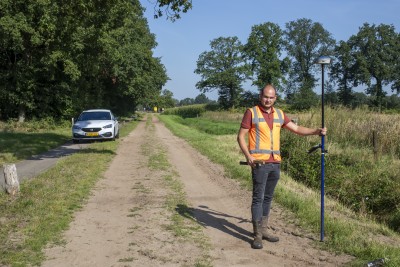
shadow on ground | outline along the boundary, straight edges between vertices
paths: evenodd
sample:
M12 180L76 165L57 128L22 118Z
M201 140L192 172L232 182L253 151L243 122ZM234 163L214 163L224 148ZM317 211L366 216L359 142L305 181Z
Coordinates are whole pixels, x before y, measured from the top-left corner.
M253 234L238 225L245 223L252 223L247 219L230 215L219 211L213 210L206 206L200 206L197 208L191 208L184 205L180 204L176 206L176 210L180 215L184 217L192 220L204 227L212 227L232 236L246 242L251 243ZM237 221L234 223L231 221Z

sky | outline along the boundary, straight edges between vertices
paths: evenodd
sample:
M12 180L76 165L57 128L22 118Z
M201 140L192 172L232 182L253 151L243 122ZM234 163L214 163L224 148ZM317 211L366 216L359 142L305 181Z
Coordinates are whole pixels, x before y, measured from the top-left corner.
M140 0L142 6L146 8L145 15L148 21L150 32L155 34L158 45L154 50L154 56L160 58L167 71L167 75L170 79L162 89L167 89L173 93L173 98L180 100L187 98L194 98L202 92L194 86L202 77L194 72L197 60L202 52L210 51L210 42L219 37L230 37L237 36L241 42L245 44L253 26L268 22L277 23L284 31L286 23L302 18L310 19L314 22L319 22L329 32L336 41L342 40L346 41L353 35L357 34L360 27L365 23L378 25L383 24L393 25L398 33L400 29L400 0L274 0L192 0L193 8L186 13L181 14L181 19L172 22L164 17L154 19L154 0ZM205 95L209 98L216 100L218 95L216 90ZM243 89L255 91L249 84L245 84Z

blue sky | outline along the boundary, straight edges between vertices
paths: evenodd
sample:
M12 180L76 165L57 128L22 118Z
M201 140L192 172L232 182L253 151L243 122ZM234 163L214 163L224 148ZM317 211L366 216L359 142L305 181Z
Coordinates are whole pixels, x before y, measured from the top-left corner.
M219 37L226 37L237 36L244 45L247 41L252 26L268 22L277 23L283 30L286 23L303 17L322 24L325 29L330 32L336 41L347 40L351 35L356 34L361 26L366 22L377 25L382 23L394 25L396 31L400 32L400 0L279 0L193 0L193 8L187 13L182 15L181 19L174 22L168 21L164 17L157 19L153 18L153 9L155 0L139 0L146 9L145 13L151 32L156 35L157 47L154 51L154 55L161 58L170 79L163 88L172 91L176 99L181 100L188 97L194 98L201 93L194 85L202 78L194 72L199 55L205 51L210 51L210 41ZM205 94L211 99L218 99L217 91ZM249 85L244 85L244 90L252 90Z

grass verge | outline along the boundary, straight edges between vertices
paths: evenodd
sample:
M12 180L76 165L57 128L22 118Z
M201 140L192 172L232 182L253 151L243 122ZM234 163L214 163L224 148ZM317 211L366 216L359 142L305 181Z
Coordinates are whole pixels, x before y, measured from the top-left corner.
M65 124L60 127L43 130L39 130L34 132L30 132L23 128L19 128L12 130L0 129L0 165L7 163L15 163L21 160L23 160L33 155L39 154L49 150L65 143L71 139L70 127Z
M49 242L60 243L62 231L66 230L73 217L73 213L83 205L87 199L93 186L102 176L115 154L119 141L114 142L96 142L80 152L59 160L55 166L44 173L28 181L21 183L21 191L15 198L5 194L0 194L0 265L11 266L32 266L39 265L44 258L43 249ZM136 127L137 122L128 122L121 127L120 137L124 137Z
M384 226L357 215L329 198L326 199L325 216L325 237L324 242L319 242L319 225L320 217L319 194L297 182L283 173L282 180L278 185L275 196L277 202L295 214L299 225L314 235L314 245L335 253L345 253L357 257L349 266L358 266L379 258L385 258L385 266L400 266L400 236ZM236 135L225 135L217 136L204 133L176 122L174 116L160 116L160 120L176 135L186 140L195 148L213 161L224 166L227 176L238 180L247 188L251 188L250 174L247 166L239 166L238 162L244 158L236 142Z

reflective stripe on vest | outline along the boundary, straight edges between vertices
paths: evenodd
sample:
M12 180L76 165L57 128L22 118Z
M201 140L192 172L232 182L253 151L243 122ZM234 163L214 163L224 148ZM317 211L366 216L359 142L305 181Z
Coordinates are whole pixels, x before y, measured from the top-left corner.
M254 129L249 134L249 151L256 159L263 160L269 160L270 154L274 155L275 160L281 161L280 160L279 140L280 136L280 129L284 122L283 113L281 110L274 108L274 114L273 124L274 128L270 129L262 114L262 113L258 106L256 106L251 109L252 113L252 125ZM263 130L264 132L264 143L266 140L270 144L263 143L261 135ZM274 150L274 136L277 143Z

